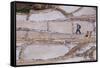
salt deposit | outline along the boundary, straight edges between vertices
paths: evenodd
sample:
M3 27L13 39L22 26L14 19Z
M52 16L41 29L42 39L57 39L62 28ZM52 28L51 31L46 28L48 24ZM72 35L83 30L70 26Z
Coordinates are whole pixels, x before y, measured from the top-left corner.
M58 11L53 11L51 12L45 13L33 14L29 17L29 20L32 21L43 21L54 20L59 19L57 20L62 19L66 19L66 18L63 14Z
M50 46L46 45L31 45L27 47L24 52L24 57L23 58L27 60L28 59L48 59L58 57L63 55L68 52L68 48L66 46L62 45L55 45L57 46L53 45L48 45Z

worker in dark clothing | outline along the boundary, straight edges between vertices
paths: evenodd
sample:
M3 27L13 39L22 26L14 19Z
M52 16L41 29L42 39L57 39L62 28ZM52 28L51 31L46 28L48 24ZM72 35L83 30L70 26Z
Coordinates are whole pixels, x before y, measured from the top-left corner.
M80 28L81 30L81 25L79 24L77 24L76 34L79 34L77 33L81 34Z

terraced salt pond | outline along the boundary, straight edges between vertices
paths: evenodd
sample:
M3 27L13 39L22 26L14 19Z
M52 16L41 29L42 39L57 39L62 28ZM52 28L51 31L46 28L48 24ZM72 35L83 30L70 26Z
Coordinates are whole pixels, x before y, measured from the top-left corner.
M68 17L62 13L63 12L56 10L50 9L48 10L43 10L43 12L39 12L41 11L34 13L30 13L30 14L29 18L27 15L28 14L17 14L16 17L17 33L17 39L16 48L17 46L16 53L16 59L18 64L34 64L49 63L66 62L76 62L88 60L92 60L96 59L96 43L92 42L81 44L86 41L85 40L83 35L85 35L87 31L93 31L94 27L96 27L96 21L93 25L93 22L85 20L78 20L69 21L70 16ZM75 12L74 11L81 7L71 7L67 6L69 7L62 7L60 8L69 13L74 12L73 14L72 18L76 17L76 20L78 16L79 17L86 16L86 18L87 18L96 14L96 11L92 8L83 7L80 11ZM76 25L77 23L81 25L82 26L81 29L82 35L75 35L77 25L76 27ZM48 41L40 41L38 40L44 39L49 40L50 38L50 41L52 37L53 41L48 42ZM65 42L65 38L68 39L68 42L61 44L64 42ZM92 32L92 35L95 36L94 32ZM78 41L77 41L78 39L83 39ZM90 53L92 55L92 59L90 55ZM29 19L27 21L27 16ZM58 44L58 42L60 42L62 43ZM64 39L64 40L62 39L63 37ZM71 39L72 38L73 38L72 41ZM69 42L70 40L71 40L71 42ZM32 11L34 12L33 9ZM79 18L82 19L84 18ZM26 30L28 29L29 31ZM79 45L80 47L77 46ZM91 13L90 11L91 9ZM75 42L74 40L75 38ZM81 46L82 45L82 48Z
M33 45L28 45L24 50L22 56L23 59L26 60L39 59L45 59L43 60L47 59L54 58L61 56L62 56L68 52L71 47L69 48L68 46L62 45L49 44L45 45L47 44L39 44L41 45L37 44L31 44ZM21 47L20 47L18 48L17 49L17 58L18 60L19 53L21 49ZM71 46L71 45L70 44L70 46Z
M26 45L28 46L24 47L23 53L22 52L21 57L24 59L22 60L27 60L25 61L30 60L35 60L39 59L46 60L59 57L62 56L63 56L69 52L70 50L71 49L76 46L78 45L76 44L72 44L64 45L50 44L32 44L30 45ZM77 51L77 53L82 53L89 49L93 46L95 46L95 43L91 43L87 44L87 45L84 50L83 48L82 51ZM23 46L22 46L20 47L17 47L17 60L19 60L19 56L21 49L21 47L22 47L23 49ZM84 57L80 57L82 58ZM79 59L81 60L83 59Z
M31 45L27 47L24 52L24 59L34 59L32 58L37 59L46 59L53 58L63 55L68 52L68 48L65 46L60 46L62 45L58 46L52 46L42 45L44 46L40 45L34 45L36 46ZM29 55L30 55L30 56L29 57Z

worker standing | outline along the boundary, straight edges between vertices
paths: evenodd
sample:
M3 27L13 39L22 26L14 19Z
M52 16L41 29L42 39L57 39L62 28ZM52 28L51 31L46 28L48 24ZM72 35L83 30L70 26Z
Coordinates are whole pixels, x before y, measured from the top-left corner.
M80 28L81 30L81 25L79 24L77 24L76 34L79 34L77 33L81 34Z

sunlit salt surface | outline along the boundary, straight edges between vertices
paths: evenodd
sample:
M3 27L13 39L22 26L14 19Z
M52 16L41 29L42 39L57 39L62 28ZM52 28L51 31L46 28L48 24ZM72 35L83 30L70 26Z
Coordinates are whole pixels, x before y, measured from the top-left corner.
M75 16L87 15L91 15L96 14L96 11L92 8L87 7L89 8L85 7L83 7L81 10L73 14Z
M16 15L16 20L19 21L19 20L22 21L26 21L27 15Z
M58 11L53 11L51 12L45 13L33 14L29 17L29 20L32 21L41 21L54 20L59 19L57 20L62 19L66 19L66 18L63 14Z
M29 45L25 50L23 56L24 59L46 59L58 57L63 55L67 53L68 52L68 48L66 46L62 45Z
M47 59L54 58L58 57L63 56L69 52L73 47L77 46L77 44L72 44L62 45L58 45L54 44L56 45L52 44L47 44L49 45L43 44L45 45L41 44L39 45L35 44L31 44L33 45L29 45L25 47L25 50L23 50L22 58L25 60L41 59L45 59L43 60ZM88 45L86 47L82 48L78 51L75 53L83 53L87 50L91 48L92 46L96 46L96 44L94 43L85 44ZM72 58L64 60L67 62L76 61L86 60L83 58L85 57L77 57L79 56ZM21 47L17 47L17 51L16 60L19 60L19 54L21 50ZM20 45L19 43L18 45Z
M16 56L16 60L19 60L19 54L21 50L21 47L17 47Z
M25 46L25 50L23 50L24 53L22 53L22 55L23 57L22 58L24 58L26 61L27 59L49 59L49 58L55 58L56 57L62 56L67 53L70 49L77 45L76 44L67 44L67 45L57 45L56 44L54 45L54 44L43 45L43 44L40 44L40 45L35 45L36 44L28 45L28 46ZM16 50L16 60L19 60L19 53L20 53L22 47L24 47L24 45L23 45L24 43L19 43L17 44L18 47L17 47L17 50ZM22 47L21 46L22 46Z
M81 7L75 6L69 6L71 7L67 6L59 6L59 8L69 13L73 12L78 9Z

